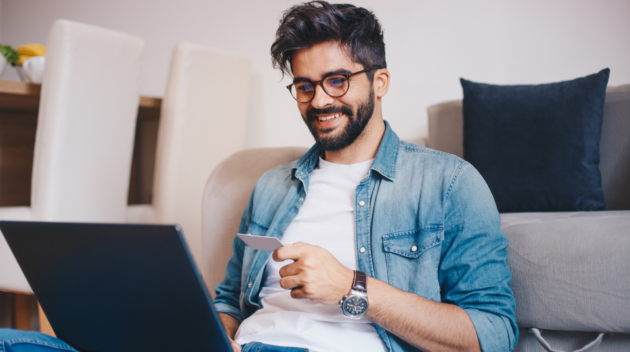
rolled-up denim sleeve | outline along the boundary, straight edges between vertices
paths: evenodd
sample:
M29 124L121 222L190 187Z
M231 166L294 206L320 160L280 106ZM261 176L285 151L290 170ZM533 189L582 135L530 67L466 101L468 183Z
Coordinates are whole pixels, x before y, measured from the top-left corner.
M510 351L515 348L518 338L518 329L514 313L515 301L512 291L509 286L511 282L511 273L507 263L507 250L508 240L500 227L501 220L491 193L486 183L476 169L471 164L464 164L459 173L454 176L451 189L447 194L446 207L445 231L442 249L442 259L439 271L439 276L443 302L454 304L465 310L474 324L480 345L484 352L497 351Z
M216 295L214 301L215 307L218 313L223 313L231 315L242 323L242 316L240 306L241 283L243 256L245 245L241 239L235 236L233 243L233 254L227 265L226 271L226 275L223 281L216 286L215 291ZM247 206L243 213L239 227L239 233L247 233L250 224L253 199L254 194L253 192Z

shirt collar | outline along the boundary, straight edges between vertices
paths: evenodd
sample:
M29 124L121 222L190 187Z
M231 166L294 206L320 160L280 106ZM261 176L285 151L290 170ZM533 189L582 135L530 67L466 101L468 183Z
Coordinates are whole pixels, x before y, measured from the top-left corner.
M394 181L396 173L396 165L398 156L400 140L387 121L385 121L386 128L374 161L370 169L373 170L389 180ZM301 179L309 174L317 167L320 150L315 143L310 150L299 159L293 169L293 176Z

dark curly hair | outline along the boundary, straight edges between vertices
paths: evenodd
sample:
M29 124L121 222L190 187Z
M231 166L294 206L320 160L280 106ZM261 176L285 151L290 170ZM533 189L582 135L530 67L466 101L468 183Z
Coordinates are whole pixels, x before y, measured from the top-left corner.
M292 75L292 56L298 50L311 48L315 44L331 41L338 42L345 50L353 62L361 64L365 69L373 67L386 68L385 49L382 30L379 22L373 13L367 9L348 4L330 4L325 1L313 1L294 6L284 13L276 34L276 39L271 48L272 61L273 67L281 70L283 74ZM374 71L367 71L368 78L372 81L374 76Z

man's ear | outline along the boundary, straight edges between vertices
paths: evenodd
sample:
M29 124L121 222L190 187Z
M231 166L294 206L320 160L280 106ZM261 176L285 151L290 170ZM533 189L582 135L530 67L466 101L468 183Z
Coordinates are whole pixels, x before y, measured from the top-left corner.
M373 85L376 96L378 98L385 96L388 91L389 87L390 79L390 72L386 69L377 69L374 75Z

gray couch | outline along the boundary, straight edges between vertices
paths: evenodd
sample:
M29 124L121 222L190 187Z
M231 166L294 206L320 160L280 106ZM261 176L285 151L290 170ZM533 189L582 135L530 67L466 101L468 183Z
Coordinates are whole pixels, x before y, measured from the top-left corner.
M607 98L602 143L602 170L608 207L613 211L594 213L558 213L502 214L502 227L510 239L509 261L514 277L512 286L517 300L517 318L522 331L517 351L545 351L533 335L528 332L531 327L545 329L542 335L555 348L567 351L576 350L598 337L598 332L607 332L598 351L630 351L630 321L630 210L630 158L630 85L609 90ZM214 296L214 288L224 278L227 262L232 254L232 241L238 229L239 221L256 181L266 171L281 164L297 159L306 152L307 148L266 148L241 151L231 156L220 164L211 175L205 189L203 201L203 252L201 270L208 289ZM440 104L430 108L430 147L462 156L462 106L461 101Z
M521 335L516 351L577 350L599 337L602 345L593 344L590 350L605 351L630 351L630 85L607 88L600 148L600 169L608 211L585 212L511 213L501 214L502 228L509 239L509 263L513 276L512 288L517 302L516 313ZM463 123L462 100L440 103L429 108L429 147L463 157ZM532 328L543 329L542 338L533 333ZM545 339L551 347L542 348Z

